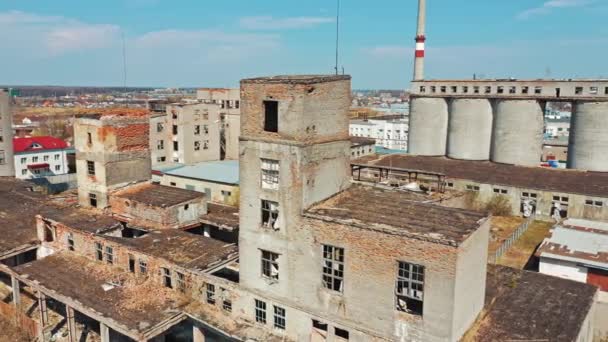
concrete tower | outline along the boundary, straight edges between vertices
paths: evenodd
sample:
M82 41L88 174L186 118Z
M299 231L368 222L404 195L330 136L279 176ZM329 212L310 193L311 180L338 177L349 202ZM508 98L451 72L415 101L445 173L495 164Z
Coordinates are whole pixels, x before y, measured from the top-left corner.
M13 177L15 174L14 166L13 147L12 114L10 108L10 95L8 89L0 89L0 176L7 177Z
M424 80L424 67L425 45L426 38L425 35L426 11L426 0L419 0L418 16L417 33L415 40L416 40L415 61L414 80Z

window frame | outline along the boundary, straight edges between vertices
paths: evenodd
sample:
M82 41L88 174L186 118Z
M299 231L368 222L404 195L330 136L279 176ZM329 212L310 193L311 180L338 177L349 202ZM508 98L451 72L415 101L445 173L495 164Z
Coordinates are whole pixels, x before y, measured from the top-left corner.
M331 245L323 244L321 249L322 255L322 281L325 289L340 293L344 293L345 256L345 250L344 248Z
M262 199L260 203L261 203L260 213L261 215L260 223L263 228L278 230L280 229L280 224L278 224L279 220L280 211L280 207L278 202L271 201ZM273 210L273 204L276 207Z
M266 324L267 324L267 306L266 302L263 301L258 299L254 299L255 301L255 318L257 323Z
M279 160L270 159L266 158L261 158L261 185L262 189L275 190L279 189L280 164Z
M273 252L266 250L261 250L261 277L274 281L279 281L279 264L278 260L280 256L278 253ZM277 273L273 274L273 267L274 265Z
M215 305L217 300L216 301L216 296L215 285L210 283L206 283L205 289L205 293L206 303L208 304Z
M411 314L423 316L426 269L424 265L415 264L410 262L398 261L397 264L397 272L395 290L395 306L398 311L406 312ZM420 306L412 310L408 310L408 300L412 301ZM401 301L405 302L405 306L401 305Z
M286 329L286 312L285 308L279 307L280 306L273 305L273 326L275 329L284 330Z

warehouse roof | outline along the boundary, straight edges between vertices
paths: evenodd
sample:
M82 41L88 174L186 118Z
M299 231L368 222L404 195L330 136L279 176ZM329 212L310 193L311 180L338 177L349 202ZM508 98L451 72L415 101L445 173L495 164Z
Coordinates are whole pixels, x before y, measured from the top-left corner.
M608 197L608 173L589 172L576 170L552 169L537 167L529 167L494 163L486 161L470 161L450 159L443 157L436 157L414 156L403 154L385 156L379 160L370 162L369 165L420 170L445 174L449 178L469 180L479 183L510 186L526 189L587 195L589 196Z
M225 160L223 161L201 162L190 166L186 166L166 171L164 173L171 176L180 177L205 181L234 185L239 185L239 162L236 160Z
M151 183L142 183L144 184L135 185L119 191L113 194L113 196L126 199L145 204L157 207L169 207L204 197L203 193L178 188L159 185Z

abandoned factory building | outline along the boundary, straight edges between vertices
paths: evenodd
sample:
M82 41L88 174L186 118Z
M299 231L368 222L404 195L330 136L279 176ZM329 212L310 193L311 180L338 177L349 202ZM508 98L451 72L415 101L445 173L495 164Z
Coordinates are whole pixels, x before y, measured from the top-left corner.
M403 191L351 180L351 143L348 130L348 109L351 102L351 79L347 76L277 76L242 80L240 93L239 206L217 203L203 192L151 183L150 119L147 114L97 115L81 119L75 124L79 188L78 195L45 196L35 193L19 180L0 178L0 210L4 224L0 225L0 289L4 295L0 312L17 323L22 331L44 342L61 335L70 342L94 339L103 341L383 341L534 340L589 341L593 338L597 288L591 285L500 266L487 266L490 222L485 213L440 205L436 195Z

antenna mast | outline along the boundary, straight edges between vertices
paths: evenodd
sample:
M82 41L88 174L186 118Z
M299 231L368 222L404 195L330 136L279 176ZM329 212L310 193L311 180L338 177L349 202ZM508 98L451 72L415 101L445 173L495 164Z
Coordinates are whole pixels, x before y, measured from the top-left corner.
M123 87L125 96L127 96L127 71L126 52L126 43L125 39L124 32L125 31L121 30L122 44L123 64ZM128 105L128 100L127 103Z
M335 72L337 76L339 73L339 29L340 9L340 0L337 0L337 4L336 23L336 44L335 65Z

